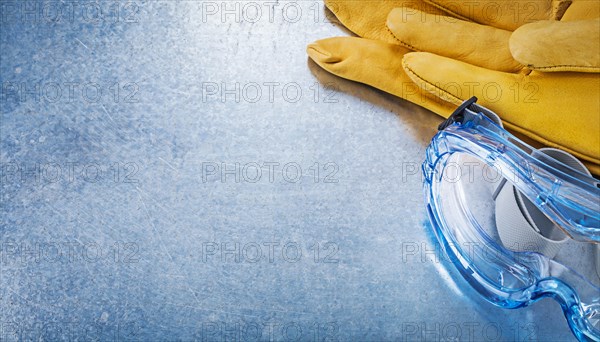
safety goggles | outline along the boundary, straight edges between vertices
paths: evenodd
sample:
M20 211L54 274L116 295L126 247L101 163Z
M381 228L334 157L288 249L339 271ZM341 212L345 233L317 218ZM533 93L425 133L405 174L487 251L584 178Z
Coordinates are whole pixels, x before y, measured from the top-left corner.
M462 104L450 118L440 125L439 131L430 144L423 167L427 209L436 236L444 251L466 280L489 301L504 308L517 308L527 306L544 297L554 298L561 306L572 331L579 340L600 340L600 190L598 182L578 160L566 152L553 148L536 149L523 142L504 129L497 115L475 103L477 99L473 98Z

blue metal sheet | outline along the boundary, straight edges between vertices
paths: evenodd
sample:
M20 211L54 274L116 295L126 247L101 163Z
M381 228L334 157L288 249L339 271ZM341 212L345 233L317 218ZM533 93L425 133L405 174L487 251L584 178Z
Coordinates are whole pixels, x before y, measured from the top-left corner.
M249 1L81 1L2 1L0 43L2 94L0 132L0 161L2 166L0 233L0 317L2 338L65 340L353 340L572 340L559 309L548 300L518 311L498 309L477 296L451 268L428 233L419 169L425 148L441 119L430 112L366 86L335 78L307 60L305 44L320 38L346 34L318 1L253 2Z

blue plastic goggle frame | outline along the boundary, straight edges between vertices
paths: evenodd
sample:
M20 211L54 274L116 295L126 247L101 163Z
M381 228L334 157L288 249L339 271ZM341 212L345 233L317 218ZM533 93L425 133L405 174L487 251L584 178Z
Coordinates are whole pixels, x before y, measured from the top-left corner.
M590 322L600 319L600 288L573 270L537 253L510 251L486 234L477 221L469 214L468 203L449 204L441 193L444 168L454 154L468 154L498 169L505 178L513 178L521 180L514 183L515 187L568 235L575 240L593 243L600 243L600 191L597 180L549 157L540 156L532 157L535 149L518 139L495 122L487 110L476 105L475 98L464 103L450 118L440 125L438 134L434 137L426 152L426 159L423 165L425 195L428 213L436 236L446 253L467 281L490 302L503 308L517 308L529 305L544 297L554 298L561 306L572 332L580 340L600 340L600 330ZM555 276L551 269L561 268L560 277ZM509 286L505 283L518 284Z

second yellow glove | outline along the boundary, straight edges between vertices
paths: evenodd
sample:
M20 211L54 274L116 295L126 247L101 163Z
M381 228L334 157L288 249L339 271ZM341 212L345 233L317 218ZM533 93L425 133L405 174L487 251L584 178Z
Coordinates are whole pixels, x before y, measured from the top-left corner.
M525 25L514 33L510 31L407 8L392 10L388 17L386 29L370 30L372 37L385 37L384 32L392 34L393 38L376 41L346 37L325 39L309 45L308 52L312 59L327 70L339 76L371 85L420 105L446 117L457 104L473 95L479 96L481 103L501 115L509 127L547 145L562 148L585 160L595 174L600 174L600 128L599 79L597 74L531 72L524 64L536 69L557 71L572 70L594 72L600 62L596 63L598 38L589 34L596 32L594 22L567 23L550 21ZM598 3L581 0L573 4L573 13L565 9L563 0L560 9L569 20L576 20L578 15L588 16L597 11ZM365 20L358 22L347 17L343 22L356 32L368 32ZM338 9L351 8L358 15L358 2L337 0ZM556 3L540 14L557 15ZM557 48L552 54L543 45L552 40ZM411 85L411 80L420 86L421 93ZM362 17L369 17L369 12L364 8ZM561 25L570 29L557 29L552 25ZM389 1L381 1L388 5L375 8L389 8ZM411 50L436 53L411 53ZM534 37L550 37L544 40ZM405 58L401 68L399 61ZM347 7L339 6L347 2Z

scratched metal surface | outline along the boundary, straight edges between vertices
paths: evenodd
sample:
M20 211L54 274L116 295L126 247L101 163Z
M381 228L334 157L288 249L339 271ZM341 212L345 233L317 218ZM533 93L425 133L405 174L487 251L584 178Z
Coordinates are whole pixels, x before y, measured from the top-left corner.
M545 301L514 312L496 308L479 298L450 267L428 235L418 166L439 119L429 112L365 86L330 76L307 59L304 45L319 38L347 34L317 1L239 2L155 1L113 2L2 2L2 22L0 40L2 95L0 160L2 164L0 235L0 317L2 340L310 340L572 340L558 305Z

